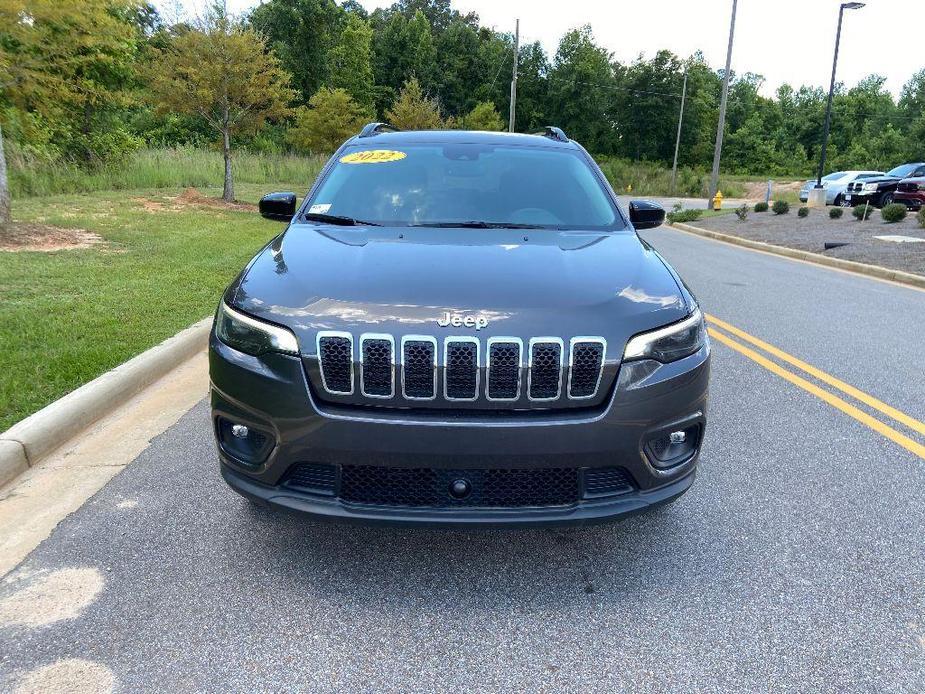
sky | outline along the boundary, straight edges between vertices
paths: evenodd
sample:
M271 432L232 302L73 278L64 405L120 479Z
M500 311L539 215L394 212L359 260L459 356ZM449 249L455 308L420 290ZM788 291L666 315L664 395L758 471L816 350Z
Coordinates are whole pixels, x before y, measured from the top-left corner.
M631 62L641 53L649 58L664 47L685 58L700 49L715 69L724 67L732 0L516 0L453 0L453 7L464 13L475 10L483 25L502 31L513 31L515 19L520 18L521 42L539 40L552 60L561 35L572 28L590 23L597 42L611 51L619 62ZM829 88L840 0L738 0L732 64L735 73L754 72L767 78L761 92L770 97L783 82L796 87L804 84ZM914 72L925 67L925 0L868 0L864 9L846 10L836 79L850 87L873 72L887 77L887 88L896 96ZM202 6L202 0L156 0L160 9L179 4L191 9ZM228 0L229 11L239 13L259 4L259 0ZM360 0L367 11L392 4L392 0Z

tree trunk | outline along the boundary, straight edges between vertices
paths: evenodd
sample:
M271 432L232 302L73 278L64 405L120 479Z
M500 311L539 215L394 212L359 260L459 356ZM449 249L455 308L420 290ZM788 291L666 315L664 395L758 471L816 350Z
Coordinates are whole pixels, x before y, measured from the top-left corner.
M223 200L227 202L233 202L234 198L233 182L231 166L231 151L230 134L227 125L223 130L223 145L224 167L224 177Z
M11 199L8 184L6 163L2 132L2 128L0 128L0 229L8 226L12 223L11 212Z

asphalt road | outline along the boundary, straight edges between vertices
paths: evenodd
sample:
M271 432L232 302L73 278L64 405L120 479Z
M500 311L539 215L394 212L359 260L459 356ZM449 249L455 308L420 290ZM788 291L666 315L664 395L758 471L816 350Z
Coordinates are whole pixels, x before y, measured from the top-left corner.
M925 686L925 457L715 338L711 420L698 482L679 502L650 514L590 529L480 532L419 531L331 526L252 509L219 481L204 402L196 407L71 517L0 585L0 606L7 604L7 623L0 627L0 690L47 672L70 673L119 691L861 691L922 692ZM645 234L677 267L710 315L778 347L918 420L925 420L925 292L726 246L667 229ZM823 387L912 441L925 445L925 436L830 386ZM68 594L36 588L68 577ZM17 595L21 595L18 624L8 618Z

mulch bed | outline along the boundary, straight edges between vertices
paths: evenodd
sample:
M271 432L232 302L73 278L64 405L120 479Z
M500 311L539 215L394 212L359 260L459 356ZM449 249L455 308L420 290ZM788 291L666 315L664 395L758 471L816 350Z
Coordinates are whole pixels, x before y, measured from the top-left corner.
M925 229L919 226L914 214L909 214L904 221L890 224L883 222L876 209L869 220L862 222L856 220L848 208L841 219L835 220L828 218L828 209L811 209L808 217L798 218L795 209L785 215L775 215L771 212L758 213L750 212L745 222L731 214L697 220L693 225L721 233L844 259L925 275L925 243L900 243L884 241L873 237L887 235L898 235L925 239ZM825 242L839 242L848 244L838 248L825 250Z

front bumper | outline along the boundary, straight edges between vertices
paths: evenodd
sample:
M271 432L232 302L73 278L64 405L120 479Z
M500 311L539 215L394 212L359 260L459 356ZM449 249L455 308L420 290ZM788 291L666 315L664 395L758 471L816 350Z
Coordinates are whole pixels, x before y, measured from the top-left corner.
M333 410L314 400L300 359L276 353L255 357L238 352L211 336L209 349L213 429L222 418L264 432L273 442L272 450L261 464L246 465L218 445L222 476L234 490L257 502L333 520L379 523L473 525L515 525L592 523L632 513L672 500L692 485L705 426L709 370L709 344L693 355L668 365L645 362L623 365L610 397L600 409L512 413L507 416L474 412L410 411L370 407ZM336 495L320 496L285 486L287 472L298 463L462 470L623 467L633 480L632 490L612 496L579 499L568 505L512 508L379 506L344 502ZM669 469L655 468L645 445L654 436L681 427L698 427L700 434L694 453Z
M894 193L893 200L896 203L902 203L912 210L916 210L925 205L925 190L919 190L914 192L910 191L898 191Z

